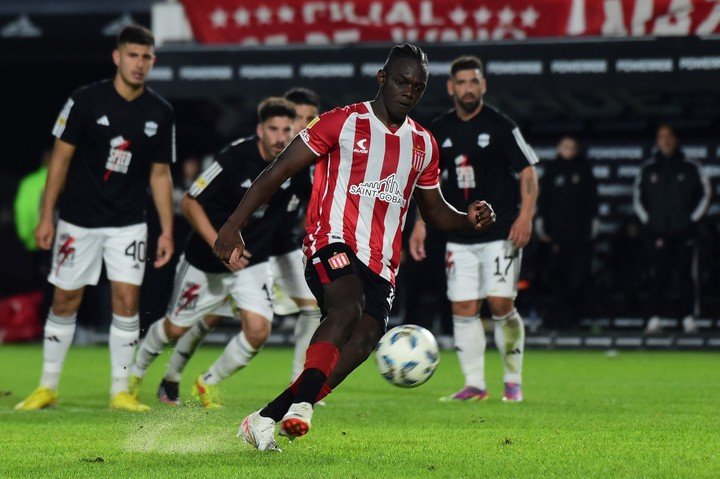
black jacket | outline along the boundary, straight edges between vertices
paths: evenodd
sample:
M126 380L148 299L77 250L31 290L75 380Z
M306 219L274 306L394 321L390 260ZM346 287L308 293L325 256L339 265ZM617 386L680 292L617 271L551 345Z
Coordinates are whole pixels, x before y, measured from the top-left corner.
M700 220L707 210L711 195L709 182L698 162L688 160L679 149L672 157L667 158L658 151L643 164L634 184L634 209L639 219L646 226L648 233L656 235L675 235L688 233L694 223Z
M538 200L538 221L539 233L548 235L553 241L574 240L589 240L592 235L592 227L593 219L597 216L598 206L597 183L591 169L590 164L583 156L579 155L571 160L557 159L543 163L544 172L540 182L540 194Z

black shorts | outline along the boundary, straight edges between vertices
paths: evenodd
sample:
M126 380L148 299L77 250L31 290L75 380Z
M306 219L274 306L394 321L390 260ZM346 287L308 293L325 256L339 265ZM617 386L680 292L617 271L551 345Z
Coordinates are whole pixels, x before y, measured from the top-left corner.
M343 243L332 243L316 252L307 262L305 270L305 279L320 307L323 319L328 313L324 310L323 291L323 285L328 284L346 275L356 275L363 284L364 292L364 301L363 312L371 316L378 321L383 331L386 331L387 324L395 293L394 288L389 282L372 271L358 259L350 247Z

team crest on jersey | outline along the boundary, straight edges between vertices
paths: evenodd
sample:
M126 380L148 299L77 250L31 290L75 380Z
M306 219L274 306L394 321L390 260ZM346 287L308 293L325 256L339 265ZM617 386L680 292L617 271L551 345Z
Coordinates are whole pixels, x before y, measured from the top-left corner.
M333 270L340 269L350 265L350 261L345 252L341 252L335 254L328 259L328 263Z
M478 135L478 139L477 141L478 145L482 148L484 148L488 146L490 142L490 135L487 133L482 133Z
M144 129L144 133L149 137L150 137L154 136L157 132L158 128L158 124L156 122L152 121L146 121L145 124Z
M348 189L351 194L372 198L376 198L382 201L404 207L406 202L399 185L395 178L394 173L384 179L377 181L362 182L356 185L353 185Z
M419 148L413 147L412 152L412 168L417 171L421 171L425 160L425 151Z
M118 136L110 140L110 146L109 155L106 164L106 172L104 177L105 182L108 179L112 172L116 172L124 174L128 172L132 157L132 153L129 149L131 143L129 140L125 140L122 136Z

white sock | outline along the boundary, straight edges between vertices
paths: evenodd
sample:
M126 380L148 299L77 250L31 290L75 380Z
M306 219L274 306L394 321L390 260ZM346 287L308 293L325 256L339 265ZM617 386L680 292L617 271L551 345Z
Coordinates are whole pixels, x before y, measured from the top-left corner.
M145 337L139 347L131 370L133 375L140 377L144 377L150 365L156 357L162 353L165 346L170 342L166 334L164 325L165 317L153 323L149 328Z
M292 368L291 383L301 374L304 368L305 358L305 354L314 333L320 324L321 314L319 308L315 307L302 307L297 321L295 325L294 338L294 355Z
M124 317L113 314L109 337L109 345L111 360L111 374L112 378L111 387L111 397L119 393L119 392L128 391L128 380L135 350L139 337L139 316Z
M511 312L504 316L500 317L493 316L495 335L495 341L503 361L504 375L502 380L506 383L514 383L521 384L522 378L522 368L524 352L524 345L525 333L523 320L515 308Z
M203 381L209 385L215 385L235 372L247 365L258 350L252 347L245 336L243 331L232 339L226 347L223 353L203 376Z
M484 356L486 345L486 339L482 324L478 316L468 317L453 315L453 325L454 339L459 361L465 378L465 385L485 390L486 386L484 372Z
M180 382L182 374L187 364L199 345L210 330L204 319L195 324L178 339L169 363L168 364L164 378L169 381L176 382Z
M40 385L57 391L60 377L67 353L72 342L76 326L77 314L67 317L56 316L51 310L48 315L44 330L43 357L44 360L42 373L40 381Z

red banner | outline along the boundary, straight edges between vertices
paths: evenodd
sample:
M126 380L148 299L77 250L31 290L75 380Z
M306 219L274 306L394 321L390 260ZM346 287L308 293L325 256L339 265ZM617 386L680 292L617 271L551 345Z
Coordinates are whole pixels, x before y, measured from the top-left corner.
M337 44L379 41L392 42L443 42L521 39L532 37L680 35L700 35L720 33L720 0L433 0L293 0L267 0L250 2L237 0L182 0L196 39L202 43L237 43L249 45L320 44Z

